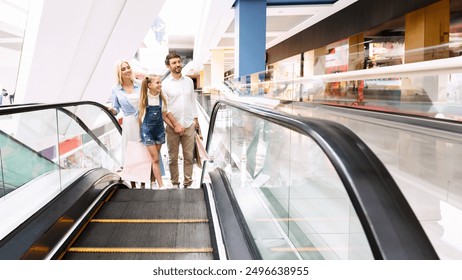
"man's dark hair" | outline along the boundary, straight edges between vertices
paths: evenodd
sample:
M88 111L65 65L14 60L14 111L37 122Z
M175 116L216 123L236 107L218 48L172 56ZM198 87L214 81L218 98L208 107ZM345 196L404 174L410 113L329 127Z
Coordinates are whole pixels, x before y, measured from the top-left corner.
M171 53L167 55L165 59L165 65L167 65L168 67L170 59L177 58L181 59L180 55L179 55L176 53Z

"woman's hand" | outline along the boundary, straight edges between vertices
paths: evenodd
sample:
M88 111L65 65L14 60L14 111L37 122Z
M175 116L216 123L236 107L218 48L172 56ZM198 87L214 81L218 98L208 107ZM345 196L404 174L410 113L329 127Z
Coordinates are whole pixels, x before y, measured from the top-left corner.
M117 115L117 110L116 109L112 107L108 107L108 111L110 111L113 115Z

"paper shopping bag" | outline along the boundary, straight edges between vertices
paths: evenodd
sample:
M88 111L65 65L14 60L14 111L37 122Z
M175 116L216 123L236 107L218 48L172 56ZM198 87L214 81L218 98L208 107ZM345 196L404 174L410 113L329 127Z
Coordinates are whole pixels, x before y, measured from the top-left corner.
M141 142L128 141L126 149L125 148L124 162L122 174L122 179L127 181L142 182L146 183L149 187L151 180L151 158L149 153L145 146Z
M204 167L202 165L203 161L208 160L209 158L199 134L196 134L195 137L195 141L194 150L195 148L194 154L194 158L196 165L200 168Z

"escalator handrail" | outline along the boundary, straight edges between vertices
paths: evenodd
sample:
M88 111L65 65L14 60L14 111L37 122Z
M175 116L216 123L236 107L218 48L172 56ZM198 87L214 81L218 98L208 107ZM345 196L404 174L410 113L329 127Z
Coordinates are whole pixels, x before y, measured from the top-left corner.
M99 103L91 101L81 101L77 102L64 103L44 104L28 104L15 106L0 110L0 115L10 115L14 114L53 109L60 111L67 115L72 119L76 121L80 126L97 144L100 147L116 162L120 165L121 163L117 160L116 156L111 153L107 148L83 121L76 115L72 112L66 109L66 107L86 105L90 105L98 107L107 114L115 127L120 134L122 133L122 129L119 123L113 114L103 105Z
M56 110L58 110L69 116L71 118L78 123L79 126L92 138L103 151L111 157L114 161L115 162L121 166L122 165L118 160L116 156L107 148L105 144L101 142L101 141L85 123L78 117L72 112L64 108L59 108ZM120 129L119 131L118 129L119 133L121 133Z
M254 240L251 235L250 230L245 221L244 215L238 206L237 200L233 193L231 185L224 170L216 168L208 173L213 187L213 195L216 202L215 205L218 216L220 227L223 230L221 235L228 259L235 260L261 260L262 257Z
M92 101L78 101L76 102L57 103L47 104L27 104L14 106L10 106L2 108L0 106L0 115L11 115L21 113L25 113L34 111L38 111L50 109L60 109L64 107L78 106L85 105L92 105L98 107L107 114L113 123L120 133L123 131L121 126L113 114L108 110L106 106L105 106L100 103Z
M310 137L322 149L333 165L343 183L347 193L362 225L375 259L438 259L438 256L415 214L396 183L384 165L366 144L355 134L343 125L330 121L312 118L303 118L289 115L252 105L225 100L216 101L212 112L206 145L207 153L209 150L217 114L222 105L233 107L251 114L268 121Z

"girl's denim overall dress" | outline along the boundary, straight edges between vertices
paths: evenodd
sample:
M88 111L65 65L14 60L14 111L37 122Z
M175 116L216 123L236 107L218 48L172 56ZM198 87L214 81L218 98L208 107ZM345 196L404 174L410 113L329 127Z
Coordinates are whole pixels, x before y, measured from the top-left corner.
M145 116L143 122L141 126L141 141L145 146L157 144L165 144L165 130L163 122L162 113L162 99L159 93L159 106L147 106L146 109Z
M146 146L165 143L165 128L163 123L162 110L162 99L159 93L159 106L147 106L144 119L140 129L141 142ZM159 153L159 163L162 176L166 175L165 174L165 170L162 159L162 157Z

